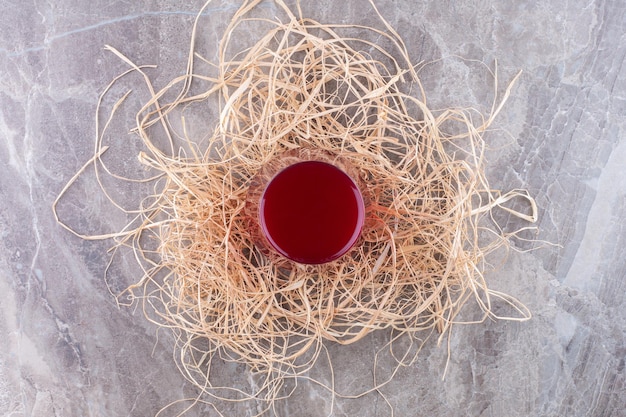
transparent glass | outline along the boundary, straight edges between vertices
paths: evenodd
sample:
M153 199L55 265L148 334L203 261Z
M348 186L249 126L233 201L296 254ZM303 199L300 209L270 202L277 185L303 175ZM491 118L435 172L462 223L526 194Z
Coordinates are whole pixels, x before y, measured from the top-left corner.
M321 264L337 260L350 252L358 242L364 224L367 200L364 196L364 188L356 169L344 159L330 152L306 148L299 148L284 153L270 160L254 177L248 191L246 203L246 213L250 221L250 231L256 247L274 262L281 264L292 262L304 264Z

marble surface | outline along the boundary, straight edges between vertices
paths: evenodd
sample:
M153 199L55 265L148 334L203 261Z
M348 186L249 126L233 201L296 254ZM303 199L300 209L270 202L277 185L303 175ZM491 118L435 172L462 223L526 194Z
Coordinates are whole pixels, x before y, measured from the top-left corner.
M383 390L354 399L336 399L333 409L326 391L314 384L301 381L291 399L279 402L272 413L279 416L391 416L390 405L398 416L561 416L616 417L626 415L626 167L626 4L621 0L485 1L377 0L381 12L403 37L415 61L435 61L421 73L432 107L469 106L488 109L495 90L482 62L492 68L497 58L501 92L519 70L524 71L494 127L508 131L489 134L488 173L493 188L526 188L535 196L540 210L539 234L531 236L561 245L510 253L505 265L487 276L492 287L518 297L534 314L529 322L489 321L479 325L457 326L450 337L450 360L443 380L448 348L429 338L412 366L403 368ZM141 0L137 1L3 0L0 7L0 416L153 416L168 403L197 395L175 366L172 335L147 322L138 308L118 307L103 278L110 242L80 240L57 225L50 204L68 180L93 154L97 95L126 66L102 47L109 43L140 64L158 64L150 73L158 87L184 71L191 26L202 1ZM76 184L64 209L74 225L86 232L115 231L126 219L104 205L91 177ZM372 357L387 336L377 333L350 347L329 346L338 380L348 393L371 381ZM302 6L306 15L324 22L376 23L366 2L322 0ZM217 41L238 3L224 0L211 3L201 21L199 43L210 59L215 57ZM186 415L251 416L262 404L213 402L204 396ZM215 372L246 390L254 382L245 369L217 363ZM121 288L137 277L130 261L113 269L109 286ZM274 16L276 6L270 2L261 4L258 15ZM178 403L159 415L174 416L191 403ZM535 249L537 244L517 242L518 249ZM132 170L131 158L119 164L120 169ZM250 40L262 33L250 30ZM141 92L130 102L140 103Z

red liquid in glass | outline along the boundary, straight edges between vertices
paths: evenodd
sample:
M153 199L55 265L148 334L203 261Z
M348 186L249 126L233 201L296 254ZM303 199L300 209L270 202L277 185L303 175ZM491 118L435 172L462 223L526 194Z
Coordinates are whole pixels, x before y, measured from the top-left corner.
M270 182L261 196L259 213L262 230L270 243L280 254L296 262L307 264L320 264L334 260L345 254L355 243L359 236L364 222L364 203L359 189L350 177L341 170L328 163L316 161L307 161L292 165L279 172Z

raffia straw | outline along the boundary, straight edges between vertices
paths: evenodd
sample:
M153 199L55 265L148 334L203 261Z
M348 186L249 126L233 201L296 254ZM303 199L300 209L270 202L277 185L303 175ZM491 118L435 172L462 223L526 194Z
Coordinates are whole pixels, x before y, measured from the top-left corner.
M246 1L235 15L219 46L218 76L195 74L195 60L207 61L193 47L199 19L194 22L187 72L159 91L154 90L145 71L112 47L106 47L142 76L152 97L137 115L135 133L146 145L138 160L155 172L155 195L137 211L138 218L120 232L95 236L73 232L84 238L117 238L117 244L130 246L146 274L123 294L141 302L148 318L174 330L178 340L178 360L183 374L206 394L230 400L265 399L270 405L282 396L279 392L285 378L303 377L325 350L324 343L352 344L373 331L385 329L397 335L413 335L434 330L446 335L465 302L475 300L488 317L522 320L530 318L530 311L514 297L489 289L480 270L487 254L506 245L518 233L491 229L494 239L486 244L479 241L479 232L494 209L502 209L524 220L536 222L537 208L528 192L517 189L503 194L490 189L484 174L484 142L482 137L511 91L511 86L476 126L471 120L476 114L460 108L434 112L427 107L423 89L402 39L374 8L386 30L359 26L324 24L296 15L280 0L275 1L288 17L288 21L261 20L274 26L246 51L230 51L230 42L242 22L255 22L248 15L260 1ZM293 265L284 269L268 260L253 243L245 210L247 189L252 179L266 163L285 151L305 147L336 153L355 167L371 196L365 228L356 251L334 262L317 266ZM203 151L178 149L170 120L179 109L218 98L223 105L209 144ZM255 393L213 385L210 363L216 357L243 363L265 377ZM338 32L352 27L389 40L395 49L389 51L368 40L344 37ZM139 241L153 233L158 238L157 261L146 254ZM519 315L500 318L490 311L495 299L510 305ZM104 170L102 132L98 132L96 153L90 162ZM160 149L152 139L152 129L159 126L170 144ZM528 214L505 205L514 198L529 202ZM194 80L211 83L205 92L190 94ZM405 80L422 93L418 98L402 91ZM390 380L382 378L368 392L379 389ZM171 91L179 91L172 102L162 102ZM399 366L411 360L406 356L398 358ZM184 143L193 145L193 138L182 137ZM60 198L83 170L62 191Z

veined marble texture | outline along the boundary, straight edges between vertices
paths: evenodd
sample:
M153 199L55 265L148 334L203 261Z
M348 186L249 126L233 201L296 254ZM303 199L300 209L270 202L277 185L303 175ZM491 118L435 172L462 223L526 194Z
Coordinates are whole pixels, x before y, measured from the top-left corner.
M530 322L494 321L454 327L447 347L430 337L413 365L402 369L382 391L354 399L336 399L332 409L326 390L302 380L293 395L270 413L279 416L390 416L392 406L396 416L555 416L626 417L626 3L621 0L486 1L376 0L379 10L405 40L414 61L433 62L420 73L432 107L474 106L488 111L494 96L494 82L486 70L497 62L500 94L518 71L523 71L490 134L486 134L489 184L498 189L527 188L539 204L539 233L531 237L559 244L545 246L519 241L502 266L486 276L491 287L517 297L534 313ZM131 259L114 266L107 286L103 277L111 241L83 241L57 225L50 206L65 184L94 153L95 112L99 94L127 66L103 48L109 43L138 64L157 64L150 74L158 87L184 72L191 28L202 1L3 0L0 7L0 416L154 416L168 403L197 395L175 366L172 335L145 320L139 307L118 307L109 289L121 289L138 278ZM62 213L71 224L85 233L116 231L127 219L106 204L92 175L78 181L63 202ZM377 332L349 347L329 346L338 380L348 390L371 381L372 355L386 342L387 333ZM302 1L304 14L322 22L379 24L366 1ZM217 42L239 3L224 0L211 3L201 21L198 41L210 60L216 58ZM244 368L216 362L216 373L245 390L255 383ZM130 125L121 126L116 144L122 146L132 125L133 109L144 98L139 87L120 114ZM224 416L253 416L260 404L214 402ZM213 406L203 401L188 411L186 416L218 416ZM123 173L134 173L136 155L110 162ZM126 78L105 104L110 107L115 97L142 80ZM120 196L131 205L138 204L138 195L120 185ZM271 18L278 9L268 0L256 12ZM176 416L189 402L165 410L160 416ZM249 41L265 33L251 28Z

